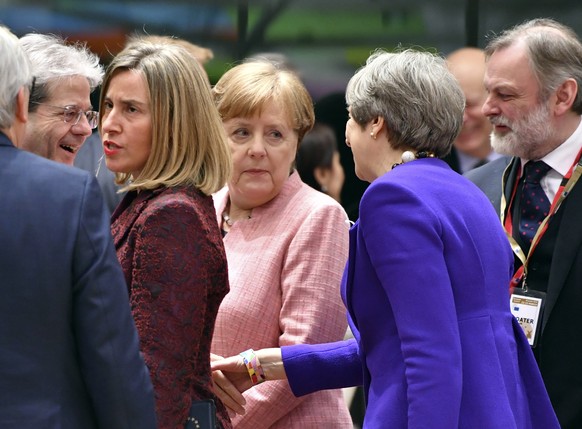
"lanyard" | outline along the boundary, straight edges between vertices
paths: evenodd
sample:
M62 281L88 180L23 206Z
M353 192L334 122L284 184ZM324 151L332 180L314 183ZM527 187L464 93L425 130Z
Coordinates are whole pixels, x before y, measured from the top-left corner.
M510 163L502 175L502 189L500 213L501 220L514 253L522 263L521 267L516 271L510 283L510 288L517 287L523 280L522 289L527 290L526 282L527 274L527 263L541 239L547 230L549 222L561 205L579 179L582 174L582 162L581 158L582 152L582 148L577 155L576 159L562 180L555 196L552 202L549 212L540 225L532 241L528 254L526 255L513 237L512 209L521 174L517 175L508 206L505 197L505 184L511 165Z

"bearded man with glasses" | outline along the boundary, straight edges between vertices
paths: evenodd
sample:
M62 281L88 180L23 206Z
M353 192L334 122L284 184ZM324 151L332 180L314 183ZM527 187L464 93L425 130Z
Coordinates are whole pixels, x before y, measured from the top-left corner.
M100 64L99 57L90 51L82 44L68 44L59 36L30 33L20 38L20 44L29 57L32 67L32 72L35 77L31 86L29 106L29 121L26 128L26 133L21 148L41 156L64 164L73 165L76 154L98 124L98 112L93 111L90 98L91 92L100 85L103 77L103 68Z

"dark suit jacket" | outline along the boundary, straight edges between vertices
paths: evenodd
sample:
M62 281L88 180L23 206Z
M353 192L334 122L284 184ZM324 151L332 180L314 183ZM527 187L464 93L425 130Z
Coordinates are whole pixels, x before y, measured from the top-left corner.
M5 135L0 134L0 429L155 428L153 392L147 369L139 353L137 333L131 316L123 276L113 248L107 213L96 181L86 172L55 163L15 148Z
M549 394L563 429L582 429L582 324L580 318L582 307L582 182L578 182L559 210L561 216L555 237L544 236L540 245L547 239L555 239L547 287L546 307L543 315L541 336L535 351L536 357ZM507 159L499 159L467 174L467 177L476 183L487 195L498 213L501 194L501 184L503 171L507 163ZM507 180L509 184L515 183L519 163L519 159L513 157ZM528 276L532 282L536 280L537 270L530 270ZM509 200L512 186L508 185L506 189L506 199Z
M523 428L556 429L558 425L529 345L517 321L510 312L507 287L512 271L512 253L505 235L485 197L469 181L455 173L440 159L420 159L400 166L372 182L361 200L360 217L350 231L350 253L341 288L355 340L319 346L302 345L282 347L285 369L292 389L297 394L320 388L341 387L358 381L355 376L363 377L364 390L369 401L363 427L378 428Z
M229 290L226 257L222 237L217 223L212 197L204 195L193 187L161 187L156 189L128 192L112 216L112 230L116 250L124 272L129 290L131 307L139 334L142 352L150 370L155 392L159 429L174 429L182 427L193 399L214 399L217 405L219 418L225 428L230 428L230 422L225 408L212 392L210 365L210 347L215 321L220 303Z
M462 173L460 168L460 164L458 156L458 153L455 147L453 145L450 152L446 156L442 158L453 170L459 173Z

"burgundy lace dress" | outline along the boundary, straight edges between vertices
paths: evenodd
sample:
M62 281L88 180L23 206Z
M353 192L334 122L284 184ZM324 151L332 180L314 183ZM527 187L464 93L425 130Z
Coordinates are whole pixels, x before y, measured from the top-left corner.
M221 234L217 225L212 199L194 188L176 187L128 193L112 215L112 230L116 251L127 281L132 312L140 338L140 345L154 385L159 429L183 428L192 400L212 398L216 402L219 420L225 428L232 428L225 408L211 390L210 347L216 316L220 303L229 290L226 258Z

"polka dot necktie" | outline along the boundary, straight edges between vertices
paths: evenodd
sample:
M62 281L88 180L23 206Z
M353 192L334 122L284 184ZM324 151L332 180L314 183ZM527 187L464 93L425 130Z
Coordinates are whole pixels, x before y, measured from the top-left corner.
M543 219L548 215L550 208L550 203L545 193L540 184L540 181L551 168L543 161L530 161L525 164L524 171L524 180L520 203L520 221L519 232L524 243L527 244L528 249Z

